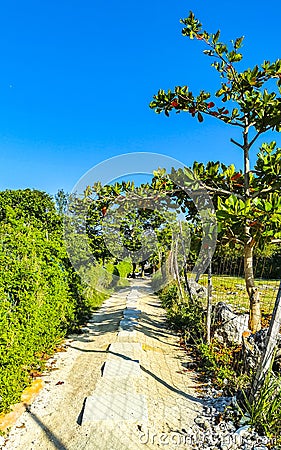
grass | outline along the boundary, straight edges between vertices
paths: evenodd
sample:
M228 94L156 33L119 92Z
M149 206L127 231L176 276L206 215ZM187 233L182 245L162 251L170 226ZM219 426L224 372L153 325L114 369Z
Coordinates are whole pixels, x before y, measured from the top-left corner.
M281 431L281 413L280 409L281 395L281 378L279 374L277 376L272 373L272 368L270 368L260 389L252 402L249 401L248 394L244 394L244 406L246 409L249 417L248 422L250 425L254 426L257 431L261 433L265 433L267 437L274 441L279 445L274 448L280 448L281 443L281 439L280 435Z
M236 312L247 312L249 308L249 301L245 285L245 281L243 277L239 277L222 275L212 275L213 291L213 303L223 301L233 306ZM261 302L262 315L266 316L272 313L279 285L279 280L271 280L259 279L255 280L256 286L259 287ZM198 282L206 287L207 285L207 275L203 275Z

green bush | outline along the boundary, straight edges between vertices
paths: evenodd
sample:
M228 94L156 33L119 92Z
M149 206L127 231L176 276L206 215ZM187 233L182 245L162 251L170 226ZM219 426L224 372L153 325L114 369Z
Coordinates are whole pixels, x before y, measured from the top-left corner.
M132 271L132 265L131 260L127 259L123 259L125 260L118 262L119 263L115 264L112 262L108 262L105 266L105 268L109 275L109 277L111 273L111 281L109 285L109 287L113 288L120 287L129 286L129 281L128 283L127 278L128 274Z
M185 337L186 341L193 342L197 342L203 338L205 330L204 327L204 312L203 307L200 301L193 302L187 298L181 299L179 295L177 283L173 282L163 288L158 294L163 306L167 311L167 317L171 325L178 330L182 331Z
M92 283L90 287L83 286L79 277L72 268L63 242L62 221L56 212L53 202L47 194L36 191L27 190L25 191L6 191L0 194L0 360L0 412L7 412L10 405L18 401L22 391L29 383L31 371L42 369L46 355L51 353L69 331L77 330L89 315L93 307L99 306L106 294L95 290L94 281L96 273L92 273Z
M71 272L63 265L62 254L63 250L55 239L51 241L46 239L44 232L35 229L31 226L25 226L23 221L19 220L17 226L3 223L0 224L1 241L0 254L1 273L0 278L1 303L0 308L0 360L1 364L0 379L0 394L1 398L0 411L6 410L11 403L18 400L22 388L26 386L29 371L40 366L40 357L43 352L51 352L54 347L69 329L79 325L81 318L79 314L79 306L83 301L77 290L70 290L70 282Z
M163 278L160 270L159 270L154 274L153 275L151 281L151 286L154 292L159 292L157 291L161 290L161 286L163 282Z
M178 288L176 283L170 283L162 289L159 293L159 297L161 301L163 307L168 309L178 305L179 303L179 297Z
M117 264L117 267L118 271L120 278L121 276L120 283L121 285L126 284L124 285L128 285L128 283L126 283L126 279L133 269L133 266L131 260L128 258L121 261ZM123 277L123 281L122 279ZM124 282L125 280L125 284Z
M100 306L102 302L108 295L112 282L112 272L106 268L102 267L101 263L97 263L96 265L88 267L80 267L79 272L83 280L87 280L87 283L85 282L84 290L83 291L84 301L90 309L94 309Z

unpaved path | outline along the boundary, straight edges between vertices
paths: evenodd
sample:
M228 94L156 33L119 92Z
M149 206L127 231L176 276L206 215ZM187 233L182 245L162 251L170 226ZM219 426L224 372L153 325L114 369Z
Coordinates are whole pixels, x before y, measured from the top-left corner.
M131 287L122 290L110 297L93 317L88 325L89 330L82 335L70 337L66 342L67 351L54 355L56 369L43 376L45 384L35 401L22 415L13 427L5 444L2 448L6 450L49 450L53 449L68 450L92 449L99 450L117 450L190 448L186 434L193 424L193 420L202 409L201 401L196 395L196 380L193 374L184 370L188 357L178 344L178 336L167 329L165 322L165 314L157 297L151 293L147 282L134 280ZM131 404L139 397L144 399L147 416L134 421L122 420L101 420L83 422L83 410L86 398L99 391L98 386L103 381L101 369L112 356L116 360L125 356L108 351L110 344L120 342L140 343L139 367L141 375L119 387L125 389ZM127 338L118 334L118 328L123 317L128 295L132 287L138 291L138 307L141 311L134 333L128 334ZM112 395L112 385L118 392L118 383L109 377L105 395Z

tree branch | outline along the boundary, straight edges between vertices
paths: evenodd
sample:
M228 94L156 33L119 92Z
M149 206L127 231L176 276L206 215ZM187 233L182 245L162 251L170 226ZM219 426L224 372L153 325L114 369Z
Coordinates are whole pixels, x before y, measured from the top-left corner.
M280 244L281 243L281 239L272 239L270 242L270 244Z
M242 149L243 149L243 145L239 143L233 139L231 137L230 141Z
M227 122L228 121L223 120L224 117L228 117L227 116L219 115L221 116L217 115L219 116L214 116L212 113L207 110L203 111L200 111L203 113L207 115L209 115L216 118L217 119L223 121L223 122L234 126L238 126L242 128L244 128L244 125L240 124L241 123L231 121L231 120Z
M233 192L226 190L218 188L213 188L209 186L205 185L204 184L205 189L210 191L213 192L220 194L220 193L222 194L233 195ZM238 198L244 201L245 200L243 196L241 194L235 193L234 195Z
M253 199L254 199L262 194L265 194L270 193L276 191L276 189L271 188L268 188L264 189L260 190L262 191L258 191L251 196L252 198Z
M257 139L263 132L264 131L259 131L254 138L250 141L249 146L250 149L251 147Z
M229 235L227 236L222 238L221 243L222 241L222 245L225 240L228 244L230 242L228 241L233 241L238 244L243 245L244 245L244 242L241 240L236 236L232 233L230 237Z

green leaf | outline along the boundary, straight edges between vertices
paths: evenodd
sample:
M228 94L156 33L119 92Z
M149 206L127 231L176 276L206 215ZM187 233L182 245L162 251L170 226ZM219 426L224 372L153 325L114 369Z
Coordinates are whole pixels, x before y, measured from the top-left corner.
M236 50L240 48L241 48L244 38L244 36L240 36L242 37L237 38L234 43L234 47Z
M216 44L220 36L220 30L218 30L213 36L213 43Z
M212 50L203 50L203 53L209 56L213 56L214 55L214 51Z
M264 205L265 207L265 211L268 212L271 210L273 205L269 202L267 201L265 201Z

